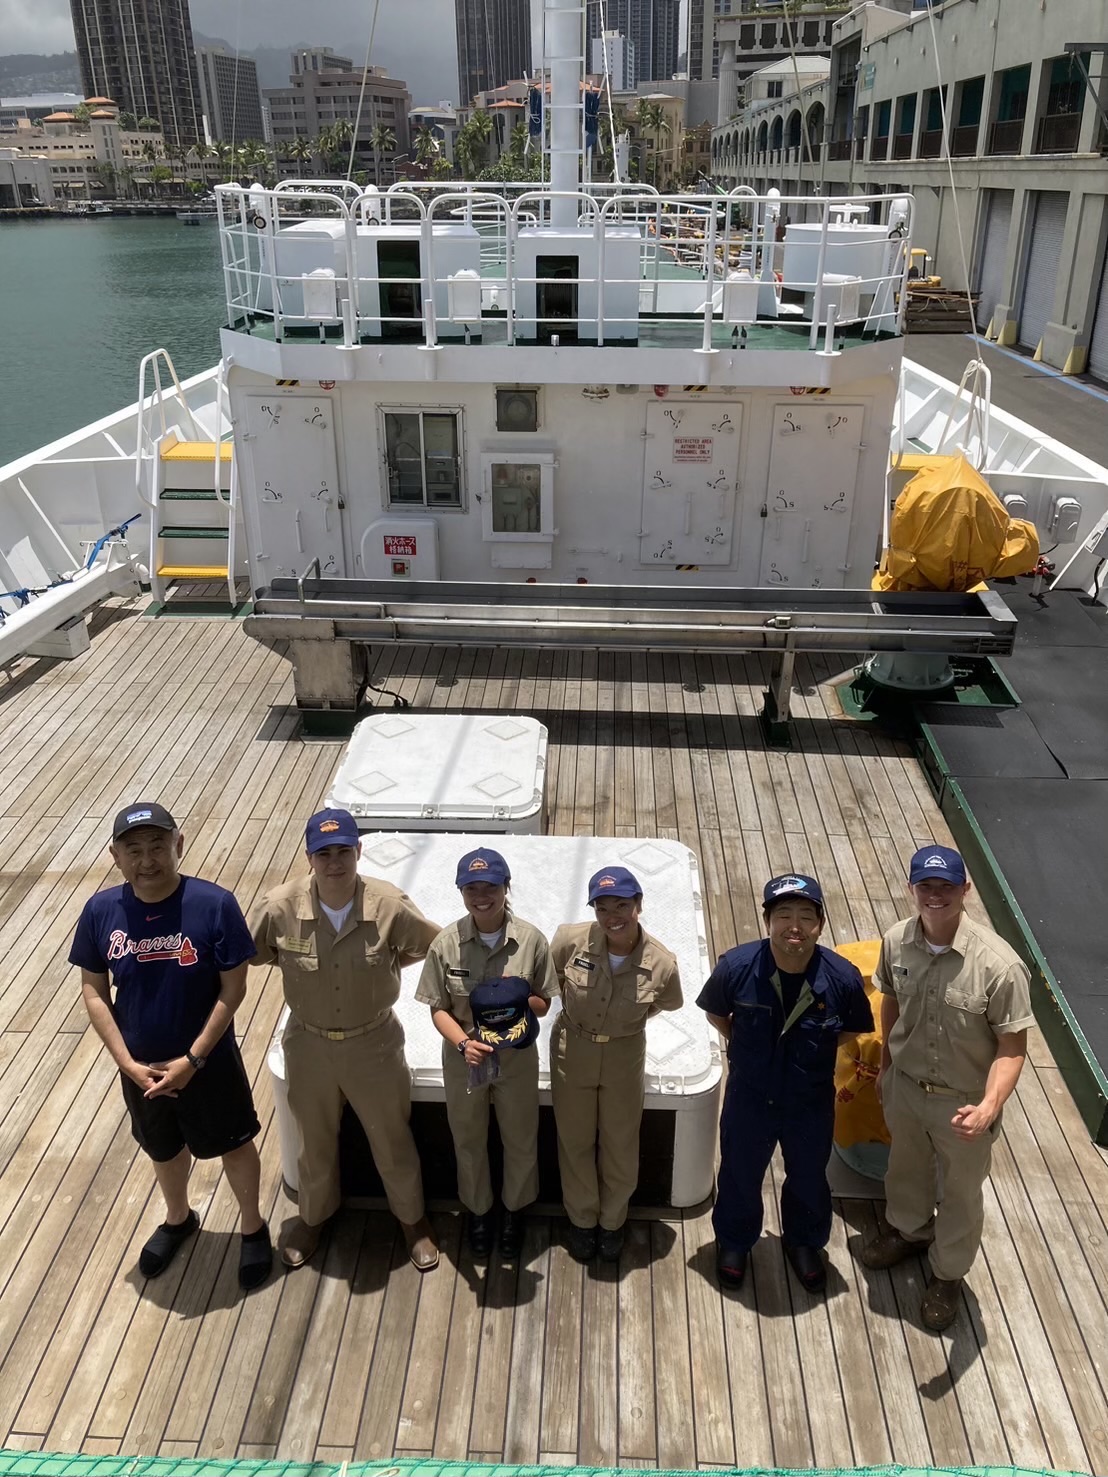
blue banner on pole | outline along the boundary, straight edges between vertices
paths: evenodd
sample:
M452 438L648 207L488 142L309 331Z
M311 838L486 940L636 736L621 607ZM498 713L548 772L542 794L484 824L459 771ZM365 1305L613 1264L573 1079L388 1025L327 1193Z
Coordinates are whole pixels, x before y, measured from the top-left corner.
M591 150L596 148L598 142L600 101L601 95L598 91L587 91L584 96L584 121L586 150Z
M543 99L541 90L536 87L532 87L529 92L528 105L528 132L530 137L541 137L543 130Z

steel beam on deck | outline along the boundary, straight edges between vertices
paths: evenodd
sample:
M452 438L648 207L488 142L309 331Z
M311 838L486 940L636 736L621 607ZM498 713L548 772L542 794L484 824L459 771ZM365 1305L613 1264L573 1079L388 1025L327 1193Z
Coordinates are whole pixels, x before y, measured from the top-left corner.
M395 583L306 577L278 580L259 592L244 628L269 647L286 643L294 671L297 700L301 708L354 710L366 668L365 649L389 644L471 647L564 648L734 654L763 651L775 654L775 670L767 698L767 719L774 732L788 724L794 658L800 652L916 651L966 656L1005 655L1012 651L1017 621L996 592L876 594L868 590L805 590L598 586L415 582L399 593Z

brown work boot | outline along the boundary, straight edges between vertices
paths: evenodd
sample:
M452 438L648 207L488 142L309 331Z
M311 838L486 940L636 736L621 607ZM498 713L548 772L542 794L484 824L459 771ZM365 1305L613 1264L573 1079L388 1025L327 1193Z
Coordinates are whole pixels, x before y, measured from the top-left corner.
M421 1272L426 1272L437 1266L439 1259L439 1251L432 1227L425 1216L413 1224L400 1223L407 1243L409 1258L414 1266Z
M309 1224L296 1217L281 1235L280 1242L281 1258L285 1265L291 1268L298 1268L310 1259L318 1247L322 1236L323 1226Z
M921 1318L925 1327L931 1331L942 1332L951 1326L955 1320L961 1303L962 1279L948 1280L931 1277L921 1303Z
M871 1269L883 1269L892 1267L910 1256L918 1254L927 1246L927 1242L904 1237L899 1231L892 1227L887 1228L865 1245L859 1253L859 1258L863 1265Z

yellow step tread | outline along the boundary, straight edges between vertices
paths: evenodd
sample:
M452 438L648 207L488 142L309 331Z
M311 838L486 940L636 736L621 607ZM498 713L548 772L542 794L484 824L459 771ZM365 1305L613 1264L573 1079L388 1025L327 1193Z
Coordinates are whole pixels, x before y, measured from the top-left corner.
M163 446L160 457L164 461L197 462L214 463L216 454L216 443L212 441L178 441L173 444ZM226 441L218 443L220 460L228 463L232 457L232 444Z
M893 469L898 471L915 473L929 468L946 461L950 460L949 454L938 454L913 451L906 451L902 455L895 452L891 455L890 464Z
M229 571L227 566L162 565L158 567L156 572L159 577L196 580L213 579L223 579L227 578Z

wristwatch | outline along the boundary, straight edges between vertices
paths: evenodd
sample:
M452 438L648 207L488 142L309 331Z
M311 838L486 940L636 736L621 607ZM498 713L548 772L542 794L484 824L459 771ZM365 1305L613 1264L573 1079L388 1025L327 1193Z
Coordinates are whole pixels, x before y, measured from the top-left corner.
M186 1059L192 1068L197 1071L203 1069L206 1064L207 1057L194 1055L191 1050L187 1050L185 1054Z
M465 1037L457 1043L457 1049L459 1053L464 1056L469 1042L469 1038Z

